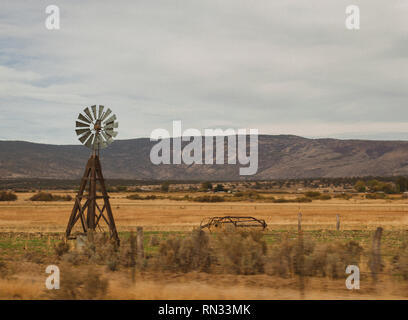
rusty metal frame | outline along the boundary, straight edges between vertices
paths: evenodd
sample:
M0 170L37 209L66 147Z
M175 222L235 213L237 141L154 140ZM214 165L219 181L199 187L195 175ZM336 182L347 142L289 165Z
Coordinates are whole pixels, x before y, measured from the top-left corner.
M211 229L227 225L232 225L236 228L255 228L253 227L262 228L263 231L267 226L265 220L259 219L253 217L247 216L226 216L222 217L212 217L203 219L200 224L200 229L208 228L211 232Z

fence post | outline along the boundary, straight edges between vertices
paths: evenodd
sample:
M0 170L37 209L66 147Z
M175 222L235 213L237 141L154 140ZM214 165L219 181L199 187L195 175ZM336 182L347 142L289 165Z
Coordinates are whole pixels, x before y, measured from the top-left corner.
M137 242L133 229L132 229L130 233L130 240L129 238L130 244L130 261L131 269L132 283L135 283L135 270L136 264L135 257L137 253Z
M139 259L142 259L144 256L144 252L143 235L143 227L137 227L137 241L136 239L137 245L137 254Z
M300 211L298 214L298 231L301 231L301 224L302 218L302 214Z
M373 280L376 281L378 276L378 273L383 270L382 269L383 267L381 259L381 240L383 229L382 227L378 227L375 232L373 239L371 256L370 263L370 267L372 275Z
M296 260L296 267L299 279L299 287L300 299L304 299L305 297L305 290L304 269L304 248L303 233L299 228L298 235L298 250Z
M336 216L336 230L339 231L340 229L340 217L338 213Z

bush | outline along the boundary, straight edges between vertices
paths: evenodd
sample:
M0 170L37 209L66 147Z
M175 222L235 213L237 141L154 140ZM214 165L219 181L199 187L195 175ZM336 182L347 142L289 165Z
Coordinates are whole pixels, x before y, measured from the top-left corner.
M64 300L75 300L79 299L92 300L92 299L99 300L106 298L107 291L109 283L107 279L103 278L95 269L89 268L87 273L83 273L80 271L64 266L61 270L61 281L59 290L47 290L47 292L53 299Z
M297 197L299 198L291 199L287 199L283 198L273 199L272 197L272 202L277 203L292 203L296 202L303 203L312 202L312 199L307 197Z
M321 195L317 198L320 200L330 200L332 197L331 196L327 194L322 194L324 195Z
M197 229L192 231L192 234L184 239L173 237L161 242L155 264L157 268L175 272L179 271L183 272L196 271L209 272L212 262L209 236L202 230Z
M392 262L392 269L395 274L401 276L404 280L408 280L408 242L404 241L398 253L393 257Z
M125 198L132 200L153 200L160 199L163 198L155 195L148 195L144 197L143 197L138 194L131 194L133 195L129 195Z
M335 194L334 197L335 198L343 199L348 200L352 198L353 197L349 194L345 193L340 193L342 194Z
M300 239L290 240L286 238L276 247L272 251L272 253L268 259L267 269L267 273L286 277L295 275L312 276L328 276L332 278L339 278L344 277L345 268L349 265L358 265L363 248L356 241L351 241L344 243L317 244L308 238L304 239Z
M321 193L316 191L308 191L307 193L306 191L304 195L307 197L313 198L317 198L322 195L321 194Z
M221 192L225 191L224 186L221 184L217 184L213 191L216 192Z
M201 190L205 191L212 190L213 187L211 183L209 182L205 182L201 183Z
M224 198L219 196L214 195L210 196L208 195L204 195L206 196L202 196L196 197L192 200L198 202L223 202L224 200Z
M62 241L60 242L59 242L55 245L54 243L54 251L57 256L60 257L62 256L69 251L69 246L66 242Z
M17 197L13 192L9 191L1 191L0 194L0 201L13 201L17 200Z
M168 192L170 187L170 183L168 182L164 182L162 183L160 188L162 192Z
M262 238L262 232L256 231L242 231L238 232L226 232L222 233L217 237L218 261L224 273L241 274L249 275L263 273L265 264L265 256L267 249L266 243Z
M366 194L365 197L367 199L385 199L386 197L387 196L383 193L369 193L371 194Z
M72 199L73 198L69 195L62 195L64 196L56 195L52 195L51 193L43 192L39 192L35 194L28 200L35 201L71 201Z
M366 186L364 181L360 180L355 183L354 188L357 192L365 192L366 190Z
M142 197L138 194L132 194L130 195L129 195L125 198L132 200L141 200L144 198Z

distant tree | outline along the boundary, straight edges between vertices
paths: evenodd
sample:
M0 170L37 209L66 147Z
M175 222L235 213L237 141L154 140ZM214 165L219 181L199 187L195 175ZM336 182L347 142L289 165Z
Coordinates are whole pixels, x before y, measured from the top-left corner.
M126 192L127 191L127 187L125 186L117 186L116 189L117 192Z
M398 177L396 181L397 190L398 188L400 189L396 191L403 192L407 191L408 187L408 179L404 177Z
M201 183L201 189L205 191L212 190L213 187L211 183L207 181L208 182L205 182Z
M163 192L168 192L170 187L170 184L167 180L165 183L164 181L161 185L160 190Z
M221 184L217 184L215 188L214 189L215 192L220 192L225 191L224 186Z
M13 192L9 191L1 191L0 194L0 201L13 201L17 200L17 196Z
M366 190L366 186L364 181L360 180L355 183L354 188L357 192L365 192Z

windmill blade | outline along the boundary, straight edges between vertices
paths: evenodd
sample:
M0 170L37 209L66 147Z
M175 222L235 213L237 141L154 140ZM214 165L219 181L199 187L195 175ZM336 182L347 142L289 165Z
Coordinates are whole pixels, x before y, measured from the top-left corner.
M81 120L82 121L90 124L91 122L91 120L90 120L83 115L81 114L79 114L78 119L79 120Z
M109 129L104 131L106 132L106 133L112 137L116 137L118 133L118 132L113 131L113 129Z
M92 132L89 130L88 132L78 139L80 140L82 144L85 144L85 142L91 134Z
M112 115L111 117L104 122L105 125L116 120L116 115Z
M95 121L97 118L96 105L92 105L94 106L91 106L92 113L94 117Z
M95 136L96 135L92 134L91 135L87 141L86 140L85 146L89 147L87 148L92 148L93 144L93 140Z
M110 108L108 108L106 112L105 112L100 120L103 121L109 116L112 112Z
M118 122L111 122L107 124L103 127L105 128L108 129L118 128Z
M83 110L88 117L93 121L94 120L90 112L88 107Z
M83 122L76 121L76 127L89 127L89 124L81 123Z
M86 132L90 132L90 130L88 129L79 129L75 130L78 136L81 135Z
M101 131L102 136L105 138L107 145L111 144L113 142L113 138L105 132L103 131Z
M102 116L104 108L104 106L103 105L99 105L99 107L98 120L100 120Z

